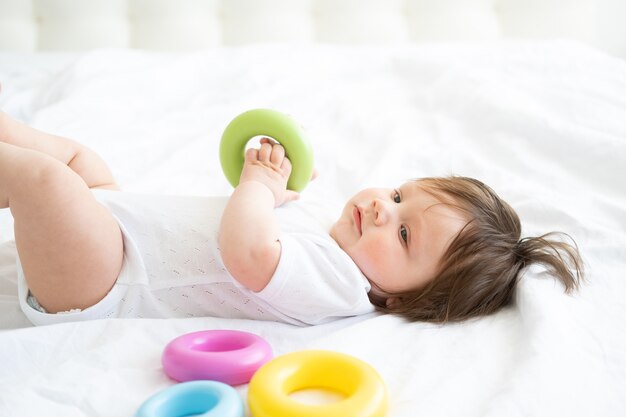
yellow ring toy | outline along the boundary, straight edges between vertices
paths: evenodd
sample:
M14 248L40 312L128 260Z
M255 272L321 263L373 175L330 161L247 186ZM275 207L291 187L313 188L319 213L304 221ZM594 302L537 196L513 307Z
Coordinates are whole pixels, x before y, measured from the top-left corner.
M337 352L317 350L295 352L278 357L263 365L253 376L248 387L248 402L252 417L384 417L387 411L388 404L386 387L381 377L370 365L351 356ZM312 388L324 388L343 394L345 398L337 402L317 405L305 404L292 399L289 395L297 391Z

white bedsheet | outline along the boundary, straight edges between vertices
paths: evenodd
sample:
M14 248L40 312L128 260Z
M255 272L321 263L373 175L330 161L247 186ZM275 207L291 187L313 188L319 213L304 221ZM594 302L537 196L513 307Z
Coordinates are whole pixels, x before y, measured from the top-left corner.
M389 417L442 416L626 416L626 125L626 62L569 42L542 44L527 43L489 46L453 45L369 47L309 46L297 49L281 45L218 49L186 54L159 54L122 50L102 50L75 56L32 56L0 54L0 108L39 128L79 139L102 154L126 190L168 194L226 194L231 191L219 168L217 150L220 133L231 118L250 108L269 107L290 113L304 125L313 140L320 177L305 190L303 198L330 198L340 203L358 189L373 185L394 186L411 177L452 174L474 176L491 185L518 210L527 235L553 230L567 231L577 240L586 262L588 282L580 293L568 298L540 267L529 268L521 281L514 305L490 317L461 324L438 326L374 314L317 327L299 328L273 323L210 318L182 320L112 320L32 328L17 307L14 256L8 209L0 213L0 285L0 337L0 416L130 416L148 396L172 384L161 371L160 354L165 344L179 334L202 329L243 329L265 336L277 355L300 349L319 348L343 351L374 365L387 383L390 399ZM246 385L237 388L245 399Z

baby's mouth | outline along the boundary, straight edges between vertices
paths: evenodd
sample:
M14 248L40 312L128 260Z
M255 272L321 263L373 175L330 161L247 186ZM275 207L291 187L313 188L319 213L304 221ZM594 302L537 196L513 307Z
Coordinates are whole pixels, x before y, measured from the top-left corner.
M357 206L356 205L353 209L353 216L356 228L360 236L361 234L362 236L362 217L361 212Z

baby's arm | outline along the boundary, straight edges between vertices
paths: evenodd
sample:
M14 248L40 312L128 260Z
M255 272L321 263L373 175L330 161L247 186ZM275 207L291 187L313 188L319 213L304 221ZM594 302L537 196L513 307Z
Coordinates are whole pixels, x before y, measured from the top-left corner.
M219 241L222 259L229 273L243 285L254 292L261 291L271 280L280 259L281 247L278 238L280 229L274 213L274 208L284 203L298 198L298 193L285 189L291 170L291 163L285 156L284 148L264 138L259 149L249 149L246 153L244 165L239 184L235 189L226 207L220 224Z

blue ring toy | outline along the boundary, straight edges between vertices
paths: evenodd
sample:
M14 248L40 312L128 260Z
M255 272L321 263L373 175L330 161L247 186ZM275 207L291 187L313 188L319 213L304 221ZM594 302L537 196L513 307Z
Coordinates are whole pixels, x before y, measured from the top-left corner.
M194 415L201 417L243 417L243 402L235 389L227 384L215 381L191 381L177 384L161 391L151 397L143 403L134 417L168 417Z

